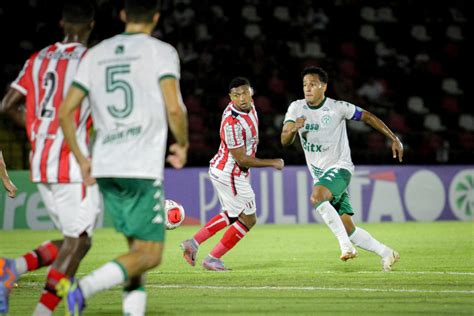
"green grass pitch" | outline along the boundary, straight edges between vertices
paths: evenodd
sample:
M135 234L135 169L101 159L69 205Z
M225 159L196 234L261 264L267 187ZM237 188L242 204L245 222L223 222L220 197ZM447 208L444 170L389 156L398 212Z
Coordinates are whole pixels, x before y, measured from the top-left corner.
M400 252L401 260L389 274L381 272L380 258L360 249L358 258L345 263L338 260L339 252L336 240L325 225L265 225L255 227L236 248L224 257L224 263L233 270L229 272L206 272L199 266L192 268L182 258L179 243L196 232L197 226L185 226L168 232L164 260L161 266L149 273L147 285L148 300L147 315L221 315L225 314L246 315L330 315L338 314L363 315L440 315L444 314L461 315L474 315L474 251L473 244L474 224L467 222L440 222L436 223L389 223L361 225L375 237ZM110 229L101 229L96 232L92 249L81 266L79 275L83 275L125 251L125 242L122 236ZM10 299L10 315L31 315L41 291L46 269L23 275ZM56 231L0 231L0 255L10 257L20 255L47 239L60 238ZM106 292L100 293L89 300L85 315L121 315L121 288L117 287ZM202 246L198 255L199 263L221 237L220 233ZM62 303L54 315L63 315L64 309Z

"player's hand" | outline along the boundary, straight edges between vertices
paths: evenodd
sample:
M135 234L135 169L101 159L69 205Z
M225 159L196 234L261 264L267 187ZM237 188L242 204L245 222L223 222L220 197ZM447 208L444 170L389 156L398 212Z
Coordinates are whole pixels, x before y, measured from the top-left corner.
M297 118L295 122L294 130L295 132L299 130L300 128L304 127L304 122L305 124L306 117L302 116L302 117Z
M13 183L8 176L2 179L3 185L7 193L10 198L14 198L15 197L17 192L17 188Z
M179 169L183 168L187 161L187 156L188 146L182 146L176 143L173 144L169 146L169 154L166 159L167 162L171 164L172 168Z
M404 150L403 148L403 144L401 142L397 137L393 142L392 145L392 151L394 160L398 155L399 162L402 162Z
M91 162L89 159L85 159L79 163L84 184L87 186L90 186L96 183L96 179L91 176Z
M284 167L284 160L282 159L274 159L274 165L273 167L278 170L282 170Z

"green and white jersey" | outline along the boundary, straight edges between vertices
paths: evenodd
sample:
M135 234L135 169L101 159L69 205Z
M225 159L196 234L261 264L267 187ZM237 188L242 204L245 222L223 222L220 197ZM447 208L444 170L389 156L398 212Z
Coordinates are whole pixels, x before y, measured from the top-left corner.
M308 168L314 179L318 179L324 172L331 168L343 168L348 170L352 174L354 170L354 166L351 159L351 154L346 129L346 120L353 118L356 112L356 106L348 102L331 99L326 97L319 106L312 106L308 105L305 99L297 100L291 103L285 116L284 123L291 121L295 122L298 117L306 117L305 126L298 131L302 147L304 151Z
M92 176L97 177L120 177L124 178L163 179L164 159L166 149L168 126L165 106L159 83L161 79L171 76L179 80L180 74L179 58L175 49L170 45L143 33L124 33L105 40L89 50L81 62L73 84L87 93L91 105L93 122L96 133L92 154Z

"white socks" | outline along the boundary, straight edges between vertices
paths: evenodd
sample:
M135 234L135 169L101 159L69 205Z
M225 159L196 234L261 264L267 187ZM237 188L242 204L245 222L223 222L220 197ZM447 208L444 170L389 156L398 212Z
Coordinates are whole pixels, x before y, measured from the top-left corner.
M341 251L342 253L353 252L354 249L345 229L345 228L339 215L333 206L327 201L325 201L319 205L316 209L319 213L323 219L326 224L330 229L336 237L340 245Z
M377 254L381 257L384 257L390 249L386 246L375 239L365 230L357 226L355 230L350 237L350 240L357 246L368 251L373 252Z
M45 306L41 303L38 303L32 315L35 316L51 316L53 313L53 311L52 311Z
M112 261L105 264L101 267L95 270L86 276L79 280L79 285L85 298L87 298L98 292L105 290L117 285L121 284L125 281L126 277L126 272L122 266L116 262Z
M21 275L27 272L28 271L26 259L23 257L19 257L15 259L15 266L18 273L19 274Z
M146 311L146 301L147 297L146 293L143 288L135 290L128 292L124 292L123 297L123 315L136 316L144 316Z

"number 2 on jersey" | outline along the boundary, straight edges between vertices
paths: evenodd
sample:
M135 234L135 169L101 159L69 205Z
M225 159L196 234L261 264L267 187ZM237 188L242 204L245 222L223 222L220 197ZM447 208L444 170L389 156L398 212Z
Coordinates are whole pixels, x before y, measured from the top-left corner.
M121 107L118 107L114 104L106 106L108 111L113 117L122 119L130 115L133 109L133 92L132 88L128 82L122 79L115 78L117 75L130 74L130 66L131 65L127 64L120 65L110 66L106 68L106 89L107 93L112 93L117 89L123 91L124 97L125 105Z
M48 71L45 75L43 79L42 85L45 90L44 96L41 101L39 110L41 115L39 115L41 119L52 120L55 118L55 114L56 110L53 104L53 98L52 98L56 91L57 87L57 73L54 71Z

